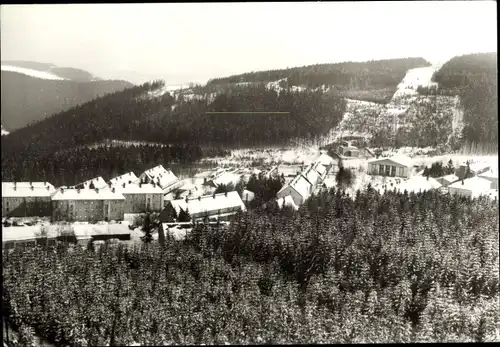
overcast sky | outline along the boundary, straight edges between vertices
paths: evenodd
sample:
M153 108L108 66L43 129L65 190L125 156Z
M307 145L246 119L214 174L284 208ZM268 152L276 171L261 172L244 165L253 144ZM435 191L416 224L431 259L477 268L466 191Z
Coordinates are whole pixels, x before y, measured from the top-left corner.
M472 52L496 52L496 3L492 1L414 2L260 3L144 4L127 4L1 5L1 60L29 60L85 69L105 78L118 77L132 79L131 70L141 75L142 79L165 78L168 85L193 81L203 82L210 78L258 70L306 65L310 64L417 56L429 59L446 59L454 55Z

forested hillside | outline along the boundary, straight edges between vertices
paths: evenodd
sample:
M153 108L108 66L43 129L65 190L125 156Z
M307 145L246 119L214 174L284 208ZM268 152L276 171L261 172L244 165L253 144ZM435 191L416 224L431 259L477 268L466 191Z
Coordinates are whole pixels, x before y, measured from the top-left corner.
M470 142L479 143L498 143L498 124L497 57L497 53L479 53L455 57L443 65L433 76L433 80L439 83L439 89L443 89L445 92L460 95L464 109L464 116L465 126L463 132L464 138Z
M319 136L335 126L341 119L344 109L344 100L325 95L320 91L289 92L277 93L262 86L236 87L218 96L211 103L207 99L182 101L179 105L168 93L158 98L146 98L140 97L149 91L162 87L161 81L132 88L77 106L31 126L19 130L2 139L2 158L39 150L51 152L110 139L158 142L167 144L222 145L226 147L283 144L297 137ZM242 114L238 112L270 112L270 114ZM236 112L229 114L207 114L207 112ZM290 112L283 114L275 114L271 112Z
M484 342L499 340L499 278L498 203L487 199L473 200L430 192L406 195L389 192L381 196L371 188L352 199L339 191L324 192L313 198L297 212L274 207L239 214L229 228L198 225L184 242L167 239L164 248L153 244L134 249L106 247L100 250L60 247L55 251L40 247L23 250L3 251L3 314L21 333L21 343L26 346L33 337L30 327L56 345L149 345L334 343Z
M393 59L363 62L348 62L332 64L321 64L285 69L253 72L222 78L217 78L209 81L207 85L219 85L244 82L259 83L264 83L286 79L282 82L283 86L305 86L311 88L326 86L331 89L330 92L340 96L367 101L388 102L408 70L413 68L431 66L424 58L405 58L403 59Z
M119 91L132 86L129 82L111 80L107 81L82 82L70 80L50 80L32 77L24 74L10 71L1 71L1 102L2 124L9 132L18 129L36 121L42 120L55 114L109 93ZM78 73L69 69L61 70L63 76L83 77L84 72Z

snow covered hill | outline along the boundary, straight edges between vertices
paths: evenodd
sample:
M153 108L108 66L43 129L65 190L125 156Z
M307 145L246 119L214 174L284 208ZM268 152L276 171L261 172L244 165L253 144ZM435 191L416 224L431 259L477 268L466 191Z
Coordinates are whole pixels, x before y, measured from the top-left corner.
M1 67L1 71L8 71L20 73L29 76L42 79L53 80L66 80L66 79L49 72L41 71L20 67L9 65L3 65L2 63Z

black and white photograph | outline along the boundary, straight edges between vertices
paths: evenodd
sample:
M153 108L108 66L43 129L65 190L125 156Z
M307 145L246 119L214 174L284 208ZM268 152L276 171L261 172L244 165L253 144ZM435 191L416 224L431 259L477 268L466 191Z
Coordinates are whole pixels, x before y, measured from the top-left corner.
M340 344L473 343L500 342L497 15L496 1L321 1L303 2L0 4L1 64L2 347Z

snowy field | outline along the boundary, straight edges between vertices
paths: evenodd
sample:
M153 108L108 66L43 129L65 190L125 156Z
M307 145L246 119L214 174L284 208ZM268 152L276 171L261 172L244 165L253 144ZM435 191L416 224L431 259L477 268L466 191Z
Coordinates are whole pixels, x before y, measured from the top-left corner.
M56 75L49 72L44 72L30 69L24 68L8 65L1 65L1 70L4 71L9 71L23 74L29 76L42 79L53 80L66 80L66 79Z

